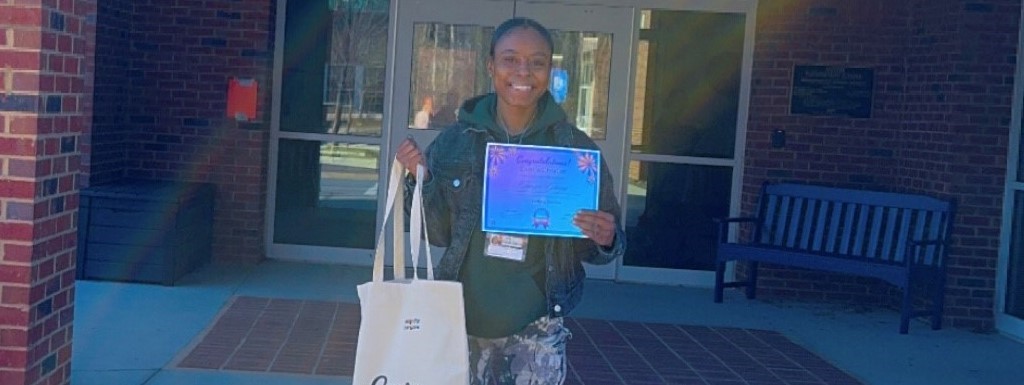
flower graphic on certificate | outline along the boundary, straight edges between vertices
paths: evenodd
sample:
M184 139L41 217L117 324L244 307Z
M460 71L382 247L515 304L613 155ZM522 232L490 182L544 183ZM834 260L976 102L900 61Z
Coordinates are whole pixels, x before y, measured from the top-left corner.
M582 209L597 209L600 181L600 152L593 150L558 147L489 143L487 147L483 188L482 226L484 231L490 232L571 237L583 237L582 233L572 222L575 213Z
M495 176L499 173L501 162L502 164L507 157L507 148L496 147L492 149L490 147L487 156L489 169L488 176Z
M590 153L577 153L577 164L579 171L585 173L588 177L588 181L592 182L596 181L598 169L597 165L597 161L594 156Z

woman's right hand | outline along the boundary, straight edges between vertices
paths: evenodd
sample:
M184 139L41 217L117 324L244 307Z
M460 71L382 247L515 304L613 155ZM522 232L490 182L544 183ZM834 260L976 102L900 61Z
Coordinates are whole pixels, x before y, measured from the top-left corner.
M396 157L397 161L409 172L415 175L417 164L423 165L425 169L424 182L429 181L430 177L429 171L426 167L426 164L422 153L414 139L410 137L404 140L398 147Z

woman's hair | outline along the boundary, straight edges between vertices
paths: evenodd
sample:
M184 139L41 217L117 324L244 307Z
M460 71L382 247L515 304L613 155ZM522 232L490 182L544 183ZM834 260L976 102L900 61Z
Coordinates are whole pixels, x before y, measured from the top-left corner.
M527 28L532 29L540 34L547 44L550 52L554 53L553 40L551 34L545 27L538 22L532 19L523 17L515 17L505 21L496 28L492 36L489 54L493 58L495 54L495 48L500 39L516 28Z

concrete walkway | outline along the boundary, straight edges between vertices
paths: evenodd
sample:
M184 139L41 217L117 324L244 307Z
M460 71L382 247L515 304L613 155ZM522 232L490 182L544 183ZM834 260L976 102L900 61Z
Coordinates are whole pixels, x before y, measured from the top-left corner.
M708 289L588 281L583 302L572 317L604 320L752 329L776 331L866 385L1018 385L1024 383L1024 344L996 334L978 334L956 329L930 330L925 322L913 321L909 335L897 334L898 315L895 311L779 301L747 300L738 292L727 292L725 304L714 304ZM184 369L174 366L234 297L241 296L358 303L355 286L370 279L366 268L270 261L257 265L209 265L188 276L173 287L142 284L93 281L77 281L72 366L72 385L259 384L298 385L351 383L347 377L221 370Z

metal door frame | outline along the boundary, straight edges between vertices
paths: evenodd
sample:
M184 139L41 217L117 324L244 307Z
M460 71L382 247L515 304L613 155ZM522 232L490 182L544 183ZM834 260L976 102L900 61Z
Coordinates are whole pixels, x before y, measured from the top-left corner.
M1010 256L1010 246L1015 216L1022 216L1021 208L1015 207L1015 193L1024 193L1024 181L1017 179L1022 158L1021 150L1024 150L1021 145L1022 135L1022 118L1024 107L1024 62L1017 60L1016 67L1008 152L1001 228L996 285L996 295L994 306L996 328L1002 332L1015 338L1024 340L1024 319L1013 316L1005 313L1008 287L1008 280ZM1018 53L1024 46L1024 23L1019 28ZM1016 258L1024 258L1021 254ZM1021 15L1024 16L1024 8Z

